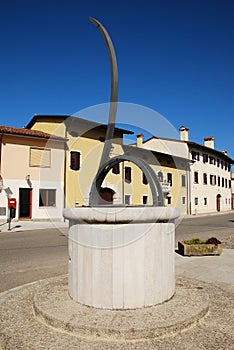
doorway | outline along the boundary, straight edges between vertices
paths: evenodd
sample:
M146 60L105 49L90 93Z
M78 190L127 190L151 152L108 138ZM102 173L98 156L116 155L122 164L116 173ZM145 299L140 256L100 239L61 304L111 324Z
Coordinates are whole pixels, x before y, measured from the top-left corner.
M115 193L112 189L105 187L106 188L101 188L100 192L99 205L112 205L113 203L113 197Z
M219 213L220 212L221 206L220 204L221 200L220 201L221 196L219 193L216 197L216 209Z
M22 219L31 219L32 217L32 189L26 188L20 188L19 191L19 218Z

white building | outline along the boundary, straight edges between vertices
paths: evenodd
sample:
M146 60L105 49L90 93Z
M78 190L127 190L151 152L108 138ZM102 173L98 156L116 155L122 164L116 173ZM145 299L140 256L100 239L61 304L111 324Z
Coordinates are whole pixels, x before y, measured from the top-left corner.
M231 182L232 196L232 210L234 210L234 173L231 173Z
M56 220L62 220L62 212L64 205L63 192L64 194L64 156L66 141L65 139L36 130L29 130L21 128L15 128L4 126L0 126L0 221L6 222L9 216L8 203L8 199L16 199L16 219L30 219L43 220L47 219Z
M231 166L234 162L227 154L225 151L221 152L214 149L214 137L209 137L204 139L204 145L202 145L189 141L188 132L190 130L183 126L180 129L180 140L168 139L153 137L142 144L144 148L160 151L163 151L175 156L186 157L190 160L190 165L187 172L187 187L188 199L187 212L194 215L219 211L228 211L232 209L231 198Z

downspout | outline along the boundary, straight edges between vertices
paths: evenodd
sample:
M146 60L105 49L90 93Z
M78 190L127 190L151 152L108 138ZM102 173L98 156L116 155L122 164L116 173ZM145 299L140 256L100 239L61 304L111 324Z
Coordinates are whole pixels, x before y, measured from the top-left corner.
M64 144L64 176L63 193L64 195L63 206L64 210L66 207L66 200L67 188L66 184L67 178L67 141ZM65 131L64 138L67 140L67 127L64 122L65 127ZM65 222L65 217L64 220Z
M1 162L2 148L2 135L1 133L0 140L0 177L1 175Z

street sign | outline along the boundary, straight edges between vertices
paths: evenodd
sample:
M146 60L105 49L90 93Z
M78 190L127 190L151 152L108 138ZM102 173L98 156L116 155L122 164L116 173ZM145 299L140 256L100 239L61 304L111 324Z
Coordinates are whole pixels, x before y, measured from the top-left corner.
M164 193L169 193L170 191L170 183L166 182L162 182L161 185L163 194Z

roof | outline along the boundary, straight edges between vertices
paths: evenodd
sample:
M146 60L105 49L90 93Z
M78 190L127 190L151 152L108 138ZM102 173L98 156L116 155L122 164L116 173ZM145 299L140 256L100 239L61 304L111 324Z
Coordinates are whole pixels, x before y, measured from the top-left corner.
M183 164L191 163L191 161L190 159L178 156L175 156L171 154L162 152L161 151L153 150L148 149L140 147L136 147L132 145L124 145L122 146L125 154L135 155L139 157L139 156L142 157L142 155L152 154L157 157L158 156L165 158L168 158L173 159L174 162L180 162ZM144 158L146 160L147 158L148 157Z
M216 154L216 156L226 159L226 161L230 163L230 164L234 164L234 160L222 152L212 148L199 144L194 142L188 141L185 142L192 148L193 147L199 148L205 152L211 152L215 154Z
M80 118L75 116L67 115L37 115L36 113L26 126L27 129L31 129L31 128L38 120L45 121L52 121L57 122L55 121L61 122L65 121L70 118L73 118L78 123L85 124L88 128L93 129L98 127L102 129L107 129L107 125L88 120L89 119ZM123 134L134 134L134 132L132 131L116 127L114 131L120 132Z
M0 126L0 134L5 134L19 136L32 137L36 138L49 139L59 141L66 142L66 139L63 138L55 135L50 134L37 130L33 130L29 129L12 127L8 126Z
M212 148L196 143L197 142L179 140L175 139L165 138L154 136L150 137L150 138L143 142L143 144L153 139L166 140L175 142L186 143L190 148L195 147L199 148L205 152L209 153L213 152L212 153L216 154L216 156L224 158L228 162L231 164L234 164L234 160L222 152ZM209 138L210 140L210 137Z

